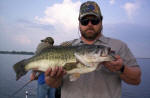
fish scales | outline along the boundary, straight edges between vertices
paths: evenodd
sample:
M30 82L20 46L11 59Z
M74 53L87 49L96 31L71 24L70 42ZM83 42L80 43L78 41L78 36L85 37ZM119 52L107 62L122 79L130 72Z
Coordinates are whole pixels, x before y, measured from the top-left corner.
M114 58L111 54L110 52L110 48L105 46L99 45L84 45L80 46L54 46L47 48L43 49L40 53L28 59L23 60L19 62L14 65L14 71L15 69L17 79L26 74L28 70L34 70L45 71L50 67L54 68L56 66L63 66L66 70L68 74L78 73L82 74L94 71L99 64L100 63L104 61L110 61L114 60Z
M68 48L60 48L59 47L57 48L55 47L56 48L52 47L52 50L50 47L50 51L48 48L49 51L45 52L46 53L39 54L38 58L37 56L34 56L34 57L30 59L30 62L42 59L47 59L51 60L60 59L62 60L67 59L72 59L76 57L72 54L74 53L69 51L70 48L66 49ZM59 48L59 51L60 50L59 52L58 49Z

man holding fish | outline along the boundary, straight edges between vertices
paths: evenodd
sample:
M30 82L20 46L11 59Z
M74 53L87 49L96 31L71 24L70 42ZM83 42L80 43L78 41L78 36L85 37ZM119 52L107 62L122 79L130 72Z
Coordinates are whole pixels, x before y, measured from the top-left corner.
M44 72L45 82L48 85L53 88L57 88L61 86L61 98L121 98L121 80L129 84L135 85L139 85L141 81L141 71L137 63L135 58L128 47L125 43L119 40L107 37L105 37L102 33L103 26L102 23L103 18L99 7L97 3L92 1L87 1L81 5L80 9L79 18L78 17L79 22L79 26L81 34L81 38L70 41L64 43L60 46L53 46L40 50L38 54L28 59L25 59L21 61L16 63L13 67L16 74L16 80L20 79L24 75L30 70L36 70ZM53 45L53 43L50 44Z
M114 38L105 37L102 33L103 26L102 23L103 18L99 7L98 4L92 1L88 1L84 3L83 3L80 8L79 18L79 26L81 34L81 38L74 40L70 42L72 46L82 45L86 44L91 45L103 45L111 48L111 51L114 51L116 60L110 61L105 61L100 64L99 65L95 71L80 76L80 78L75 81L71 82L66 74L67 73L65 69L63 67L59 66L58 66L54 68L49 68L45 73L45 80L48 85L55 88L61 86L61 98L120 98L121 96L121 80L129 84L136 85L140 84L141 78L141 71L137 63L135 58L125 43L119 40L113 39ZM92 66L94 65L89 65Z

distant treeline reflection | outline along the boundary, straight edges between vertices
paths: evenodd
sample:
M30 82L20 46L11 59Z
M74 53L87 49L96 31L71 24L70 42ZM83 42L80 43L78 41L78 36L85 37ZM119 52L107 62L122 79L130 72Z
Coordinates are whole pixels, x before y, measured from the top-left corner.
M34 55L34 52L30 52L22 51L0 51L0 54L19 54L30 55Z

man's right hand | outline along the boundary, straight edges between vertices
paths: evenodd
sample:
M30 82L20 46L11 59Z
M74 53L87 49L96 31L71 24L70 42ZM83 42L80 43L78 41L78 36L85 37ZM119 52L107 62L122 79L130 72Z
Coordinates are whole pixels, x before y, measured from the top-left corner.
M38 75L36 73L38 72L33 71L30 76L30 79L31 81L36 80L38 79Z
M53 68L49 68L45 73L45 82L50 86L54 88L58 88L61 84L63 76L67 73L66 72L61 66L56 66L56 67L52 69Z

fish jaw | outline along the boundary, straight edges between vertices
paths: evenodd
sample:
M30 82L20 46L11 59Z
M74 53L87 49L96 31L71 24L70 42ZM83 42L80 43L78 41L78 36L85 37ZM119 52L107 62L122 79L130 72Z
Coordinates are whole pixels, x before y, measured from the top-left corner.
M110 56L100 56L96 58L95 57L95 62L97 62L101 63L105 61L113 61L114 59Z
M97 66L89 66L91 67L83 65L80 63L77 65L78 67L73 69L69 71L67 71L67 74L72 74L76 73L83 74L91 72L95 70L96 70Z
M114 59L112 57L108 55L106 56L101 56L98 54L94 54L90 53L90 54L81 55L77 53L74 54L78 61L82 64L86 66L96 66L102 62L107 61L111 61Z

